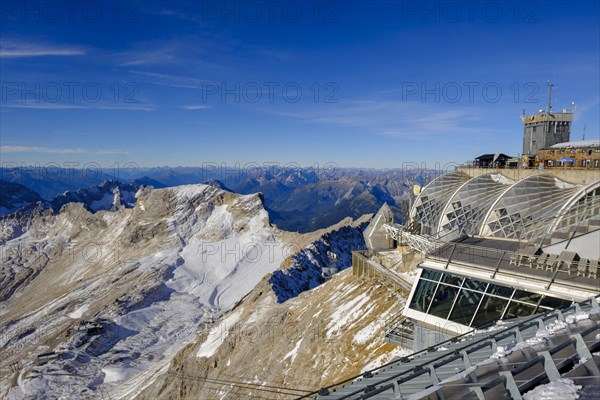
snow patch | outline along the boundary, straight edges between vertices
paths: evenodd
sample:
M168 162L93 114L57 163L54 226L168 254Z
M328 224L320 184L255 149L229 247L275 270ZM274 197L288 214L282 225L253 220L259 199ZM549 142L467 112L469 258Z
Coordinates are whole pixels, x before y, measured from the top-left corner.
M227 337L231 328L238 322L241 313L240 311L236 311L224 318L220 324L211 328L207 338L201 345L196 354L197 357L210 357L215 354L218 349Z
M291 363L293 363L297 355L298 350L303 340L303 338L298 341L293 349L288 353L284 356L283 360L285 360L289 358L291 358Z
M363 305L369 301L370 297L365 293L363 293L356 297L351 301L340 306L331 316L331 321L328 326L327 337L331 337L332 334L352 320L357 319L362 315L364 310L362 309Z
M400 358L401 357L405 357L413 353L411 350L398 347L394 347L392 351L383 354L377 357L370 362L361 369L361 373L381 366L391 361L396 357Z
M192 184L188 185L183 185L175 187L167 189L171 191L175 194L175 196L178 201L183 200L188 200L204 192L209 186L202 184Z
M492 180L498 183L505 185L512 185L516 182L515 181L508 178L501 174L491 174L490 176Z
M352 341L353 343L361 345L366 343L371 340L377 335L379 327L375 324L369 324L362 329L356 333Z
M562 181L557 178L553 178L555 179L555 184L558 188L563 189L569 189L577 187L577 185L572 184Z
M102 368L102 371L105 375L103 383L108 383L131 379L130 378L134 375L140 372L139 368L126 367L113 365Z
M578 391L583 387L579 385L575 385L572 380L563 378L547 384L539 386L523 395L523 400L575 400L579 398Z
M68 314L68 317L73 319L77 319L81 318L84 313L89 309L90 304L89 303L83 305L74 311Z

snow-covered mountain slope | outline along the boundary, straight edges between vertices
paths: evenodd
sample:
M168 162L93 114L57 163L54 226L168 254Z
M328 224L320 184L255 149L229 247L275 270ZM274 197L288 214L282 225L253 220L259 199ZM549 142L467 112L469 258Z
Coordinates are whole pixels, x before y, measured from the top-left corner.
M130 183L126 184L116 180L108 180L103 182L96 186L92 186L71 191L66 191L56 196L51 201L45 201L35 192L20 184L3 181L0 180L0 216L8 215L20 211L27 213L36 207L49 208L58 211L65 205L69 203L82 203L86 209L92 212L96 212L102 210L109 210L113 211L120 207L124 207L129 208L133 207L136 201L135 194L142 186L137 183Z
M131 398L152 381L152 376L166 370L171 359L184 344L196 337L203 322L213 319L232 307L267 274L277 269L291 248L277 229L271 226L260 195L238 195L204 185L189 185L172 188L139 190L134 208L119 207L92 213L82 203L67 203L58 213L48 209L0 218L2 254L0 289L0 346L3 356L0 362L0 397L9 399L82 398L100 398L111 392L110 398Z
M404 301L394 289L377 280L356 279L349 269L337 274L330 280L283 303L279 303L267 277L235 308L214 323L207 326L197 339L178 353L169 369L154 381L137 399L252 399L257 398L290 399L387 362L396 356L411 353L383 341L386 321L401 311Z
M88 211L96 212L102 210L114 210L120 207L133 207L136 201L135 194L140 187L134 183L125 184L115 180L107 180L98 185L73 191L66 191L56 196L50 203L55 210L60 210L61 207L68 203L82 203Z

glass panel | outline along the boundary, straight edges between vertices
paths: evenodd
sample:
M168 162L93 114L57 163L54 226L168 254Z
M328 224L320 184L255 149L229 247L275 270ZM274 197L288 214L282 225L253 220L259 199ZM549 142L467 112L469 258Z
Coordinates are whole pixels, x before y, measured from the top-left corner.
M506 287L493 284L490 284L488 288L487 293L492 295L510 298L514 289Z
M424 269L421 275L421 278L426 279L432 280L437 282L439 279L441 275L441 273L437 271L426 269Z
M440 282L443 283L456 286L460 286L464 278L462 277L456 276L446 273L445 272Z
M530 305L512 301L508 307L506 315L505 314L505 319L524 317L532 315L535 313L536 306Z
M458 289L454 287L440 284L438 290L435 295L430 309L429 314L442 318L447 318L451 307L453 302L457 295Z
M513 300L517 300L531 304L537 305L538 302L542 295L538 294L520 290L516 290L513 297Z
M500 319L507 304L508 300L490 296L489 295L485 295L482 303L480 308L473 321L472 326L475 327L480 327L488 324L492 322Z
M422 312L426 312L428 308L434 293L437 283L432 282L424 280L420 280L411 301L410 308Z
M563 309L568 307L573 303L570 301L561 299L548 296L544 296L544 297L539 305L546 308L555 309Z
M472 318L483 295L483 294L476 292L466 290L462 289L459 297L450 316L450 320L457 322L464 325L469 325Z
M463 286L464 288L480 291L482 292L485 291L487 284L488 283L472 279L466 279Z

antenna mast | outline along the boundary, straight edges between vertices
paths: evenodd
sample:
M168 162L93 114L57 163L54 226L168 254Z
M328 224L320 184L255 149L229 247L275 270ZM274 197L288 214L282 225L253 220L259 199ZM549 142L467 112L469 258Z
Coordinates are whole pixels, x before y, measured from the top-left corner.
M551 112L551 99L552 87L555 85L549 82L551 81L548 81L548 93L547 108L546 110L548 114Z
M545 130L547 135L548 134L550 133L550 119L549 121L551 110L551 99L552 87L554 86L549 80L548 82L548 96L546 112L546 118L544 124L546 128Z

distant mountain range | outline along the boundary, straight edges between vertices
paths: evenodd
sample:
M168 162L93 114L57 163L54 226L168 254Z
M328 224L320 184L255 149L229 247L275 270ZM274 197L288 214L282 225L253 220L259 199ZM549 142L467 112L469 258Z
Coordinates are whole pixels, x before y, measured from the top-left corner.
M53 168L51 172L42 173L40 169L14 168L0 168L3 189L0 195L0 215L5 215L30 204L45 201L56 209L69 202L81 202L91 211L115 207L114 198L116 187L119 192L118 202L125 207L134 202L134 193L142 186L162 188L188 184L204 183L223 190L243 194L262 193L271 221L282 229L290 231L309 232L329 226L347 217L357 218L364 214L375 213L385 202L389 205L399 221L407 214L413 183L424 184L439 175L439 171L425 170L382 170L346 168L319 170L311 168L269 168L221 170L216 168L184 167L158 167L141 169L121 177L120 181L111 178L110 174L97 171L93 172L82 170Z

